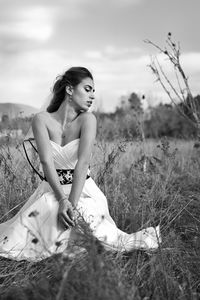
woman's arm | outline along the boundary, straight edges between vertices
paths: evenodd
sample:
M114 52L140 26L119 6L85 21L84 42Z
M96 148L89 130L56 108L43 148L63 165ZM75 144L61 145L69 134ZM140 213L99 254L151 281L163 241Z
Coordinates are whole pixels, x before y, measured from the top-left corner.
M52 151L47 128L44 121L44 116L40 113L34 116L32 123L32 127L34 136L36 143L39 156L41 164L42 164L43 171L46 177L48 182L53 190L58 201L63 198L65 197L65 195L61 186L54 164L52 155Z
M74 173L73 182L71 190L69 197L69 200L75 207L79 199L85 182L90 160L93 147L96 135L96 117L91 113L83 113L81 117L82 117L81 133L78 152L78 161L75 168Z

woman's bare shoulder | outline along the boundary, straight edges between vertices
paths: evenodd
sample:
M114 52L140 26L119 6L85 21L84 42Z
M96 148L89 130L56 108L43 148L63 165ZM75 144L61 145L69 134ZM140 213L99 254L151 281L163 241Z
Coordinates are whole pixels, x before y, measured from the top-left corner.
M37 122L37 121L46 123L46 121L48 121L50 117L49 113L45 111L41 111L41 112L36 113L33 118L33 122Z
M81 128L81 135L87 137L87 139L91 140L95 139L96 134L96 130L97 124L96 117L93 113L89 112L83 112L81 118L82 120L80 128Z
M85 112L81 113L79 117L81 121L85 123L85 122L89 123L87 122L92 123L96 123L96 116L91 112Z

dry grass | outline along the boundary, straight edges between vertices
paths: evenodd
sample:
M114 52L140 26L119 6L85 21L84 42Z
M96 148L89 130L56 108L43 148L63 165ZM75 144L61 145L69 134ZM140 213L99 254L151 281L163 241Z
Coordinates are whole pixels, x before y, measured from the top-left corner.
M200 238L200 202L200 187L199 183L200 175L200 168L199 150L193 148L193 142L161 140L162 142L149 141L144 145L139 142L117 142L110 144L103 142L97 143L91 165L93 177L107 197L111 214L120 229L128 232L132 232L148 226L154 226L160 223L163 241L159 250L152 254L139 251L134 251L128 255L114 254L104 251L90 234L85 234L84 244L87 252L73 260L61 255L57 255L38 263L10 261L0 258L0 279L1 299L58 299L59 291L64 299L110 300L125 299L146 299L199 299L200 293ZM30 176L16 177L12 159L5 150L2 154L5 159L1 158L1 217L5 214L8 210L24 201L33 191L37 182L34 179L34 175L30 172ZM10 217L18 210L20 206L11 212Z

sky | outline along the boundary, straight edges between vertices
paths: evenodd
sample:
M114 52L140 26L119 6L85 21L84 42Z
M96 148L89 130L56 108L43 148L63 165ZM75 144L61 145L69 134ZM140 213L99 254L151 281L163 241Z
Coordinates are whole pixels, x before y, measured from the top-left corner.
M181 62L188 77L190 85L194 95L200 94L200 42L198 30L199 22L200 0L194 0L84 0L0 0L0 102L10 102L28 104L40 108L50 92L56 77L72 66L85 66L92 72L95 81L96 99L94 107L106 111L113 111L120 102L121 96L127 96L132 92L145 95L151 105L155 105L162 101L167 101L165 93L153 75L149 67L151 56L157 53L155 49L143 41L148 39L164 47L168 31L171 32L174 39L180 42L181 48ZM169 76L173 81L172 71L169 70ZM166 61L161 60L165 67Z

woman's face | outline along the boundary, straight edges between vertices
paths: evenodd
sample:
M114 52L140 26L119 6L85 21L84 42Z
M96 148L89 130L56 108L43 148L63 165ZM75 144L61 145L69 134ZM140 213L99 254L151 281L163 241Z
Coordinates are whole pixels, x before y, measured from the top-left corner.
M81 110L88 111L92 104L94 100L94 91L95 93L94 87L94 83L92 79L88 77L88 78L83 79L77 86L73 88L72 97L72 102L78 110Z

